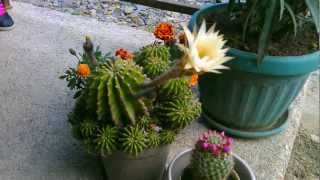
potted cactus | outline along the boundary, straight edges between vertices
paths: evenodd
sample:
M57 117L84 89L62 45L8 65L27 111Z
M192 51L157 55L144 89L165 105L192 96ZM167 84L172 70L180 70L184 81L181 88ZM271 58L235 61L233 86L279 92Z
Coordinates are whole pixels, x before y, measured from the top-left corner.
M194 149L187 150L176 157L171 163L168 170L167 177L168 180L212 180L255 180L255 176L250 168L241 158L236 155L231 153L231 147L233 143L233 139L225 135L224 132L219 133L214 131L209 130L201 136L195 145Z
M202 106L203 116L208 124L232 135L247 138L259 138L273 135L282 132L288 124L287 118L290 105L297 96L305 83L310 73L319 67L320 61L319 41L320 27L319 19L320 9L319 0L250 0L242 1L230 0L229 3L220 3L207 6L195 13L190 22L190 29L200 26L205 19L208 25L216 24L216 28L224 34L224 38L229 41L226 45L230 48L227 54L235 59L228 64L232 71L224 71L223 75L207 74L201 77L199 81L200 99Z
M221 44L215 48L209 48L214 52L220 52L209 54L203 62L195 55L200 49L189 46L193 43L191 39L186 42L178 42L172 24L162 22L158 25L154 33L155 37L161 40L148 45L133 53L121 48L116 51L114 57L109 53L104 55L99 48L95 49L91 39L87 37L83 45L84 52L81 56L74 50L70 48L70 53L75 56L78 62L78 68L69 68L61 78L67 80L69 88L75 91L75 96L76 101L74 109L69 115L69 119L74 137L78 139L89 153L101 157L109 180L127 180L129 176L131 180L157 180L161 177L165 167L169 144L173 142L177 133L197 118L200 112L200 104L191 88L197 83L198 74L209 72L216 72L222 68L226 68L222 64L231 58L226 57L222 48L223 39L213 32L202 34L201 38L208 37Z

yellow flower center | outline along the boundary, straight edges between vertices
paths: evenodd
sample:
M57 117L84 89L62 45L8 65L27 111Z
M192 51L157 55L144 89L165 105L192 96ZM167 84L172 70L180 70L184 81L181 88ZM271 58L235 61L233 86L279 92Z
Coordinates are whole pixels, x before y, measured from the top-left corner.
M205 57L209 57L210 59L214 59L215 56L216 58L218 54L217 50L220 50L217 47L217 45L214 38L211 38L207 36L208 37L203 37L199 39L196 46L198 51L199 56L201 59Z

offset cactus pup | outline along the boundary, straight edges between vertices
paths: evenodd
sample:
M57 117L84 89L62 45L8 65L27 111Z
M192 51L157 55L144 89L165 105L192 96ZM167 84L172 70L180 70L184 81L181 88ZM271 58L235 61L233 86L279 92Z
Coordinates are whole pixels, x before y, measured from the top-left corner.
M236 155L231 152L231 147L233 140L225 135L224 132L220 133L209 131L199 138L198 142L196 144L194 149L190 149L183 152L176 156L170 164L168 169L167 174L166 180L199 180L197 179L206 180L255 180L255 177L252 171L245 161Z

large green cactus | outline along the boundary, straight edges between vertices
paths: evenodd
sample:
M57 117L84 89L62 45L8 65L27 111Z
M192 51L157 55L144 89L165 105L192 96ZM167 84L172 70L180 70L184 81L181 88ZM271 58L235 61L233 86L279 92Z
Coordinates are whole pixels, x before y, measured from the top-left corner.
M161 74L170 68L170 51L169 47L166 46L161 44L154 43L154 44L144 47L141 52L135 59L136 63L143 67L143 71L148 77L153 78Z
M210 131L203 136L198 142L194 151L193 151L191 163L192 174L194 179L209 180L223 180L227 179L233 168L234 164L232 155L230 153L231 140L223 134L219 134L215 132Z
M111 120L113 124L117 126L122 127L126 125L134 125L136 122L136 118L142 114L146 111L144 103L141 99L135 98L134 95L139 89L140 84L144 82L145 78L140 67L131 62L120 60L114 60L116 61L111 61L106 64L102 66L94 73L92 75L84 92L82 96L85 96L86 102L86 107L88 111L92 113L96 113L97 119L103 121L107 121Z

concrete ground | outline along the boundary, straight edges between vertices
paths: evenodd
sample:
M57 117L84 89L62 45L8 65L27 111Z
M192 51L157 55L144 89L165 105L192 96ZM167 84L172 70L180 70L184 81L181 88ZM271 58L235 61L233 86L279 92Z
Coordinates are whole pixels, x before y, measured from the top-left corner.
M71 137L70 129L67 123L67 113L71 110L73 103L71 92L66 89L65 82L57 79L69 65L74 65L73 57L68 54L68 48L75 48L80 50L84 35L90 35L96 43L101 45L102 49L106 51L113 51L118 48L122 47L130 49L136 49L153 40L152 34L124 26L101 23L89 18L73 16L22 3L14 3L13 16L16 22L16 28L9 32L0 32L0 86L0 180L70 180L101 179L99 169L94 159L85 155L78 143ZM274 180L283 179L288 163L301 116L301 109L304 92L291 108L289 128L284 132L271 138L253 141L243 140L237 140L236 152L250 164L256 173L258 180ZM180 151L193 145L194 141L205 128L198 123L194 123L181 134L176 142L172 147L171 158Z
M320 142L319 138L320 134L319 117L319 90L320 70L319 70L311 74L309 86L306 92L305 102L303 106L302 116L301 119L301 123L298 134L295 141L293 150L287 171L285 180L318 180L320 177Z
M14 30L7 32L0 32L0 131L0 180L76 180L99 179L100 175L95 161L87 157L76 141L71 137L70 128L67 122L67 113L71 110L73 103L71 92L66 87L66 83L58 78L69 65L75 65L76 61L68 52L68 48L81 49L85 34L93 37L94 42L101 44L103 51L113 51L120 47L135 49L152 40L152 36L144 31L139 31L132 28L112 24L106 25L89 18L77 17L22 3L14 3L14 8L11 13L16 21L16 26Z

